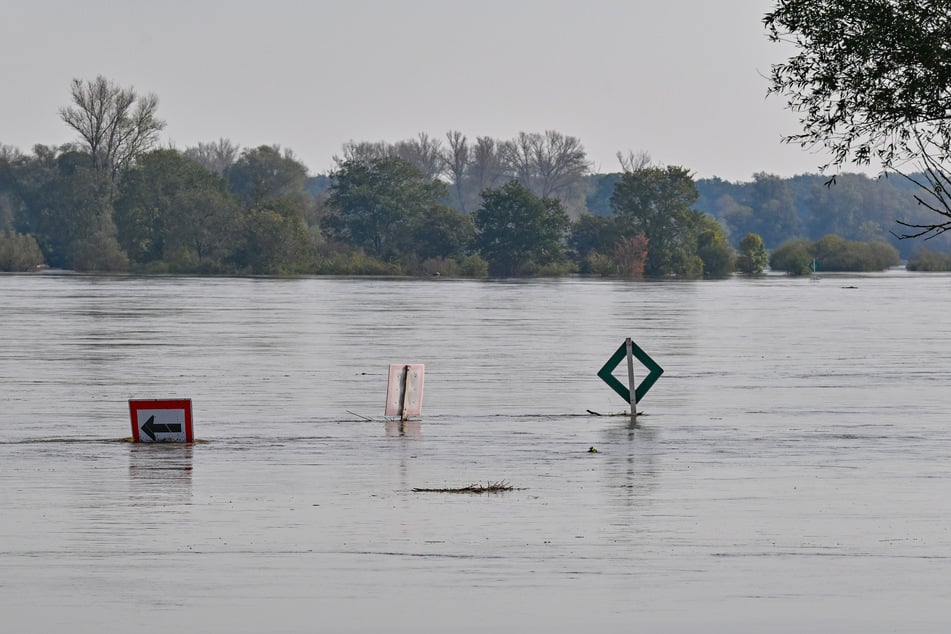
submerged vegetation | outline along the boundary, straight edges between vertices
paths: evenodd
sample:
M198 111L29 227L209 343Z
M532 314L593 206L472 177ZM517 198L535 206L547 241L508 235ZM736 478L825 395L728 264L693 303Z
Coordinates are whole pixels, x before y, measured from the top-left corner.
M498 493L519 490L504 481L493 482L489 481L485 485L478 483L456 488L413 488L413 492L434 492L438 493L471 494Z
M815 242L804 239L792 240L780 246L770 257L770 267L774 270L785 271L792 275L807 275L818 270L834 272L863 272L880 271L900 264L899 253L895 248L882 242L866 242L850 241L835 235L828 235Z

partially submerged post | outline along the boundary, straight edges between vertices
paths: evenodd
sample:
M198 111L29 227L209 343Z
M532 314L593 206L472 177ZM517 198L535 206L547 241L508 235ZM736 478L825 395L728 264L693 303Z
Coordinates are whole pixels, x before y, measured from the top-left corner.
M625 341L628 375L628 384L630 397L629 402L631 407L630 412L632 423L636 422L637 410L637 400L636 385L634 379L633 354L633 341L629 336Z

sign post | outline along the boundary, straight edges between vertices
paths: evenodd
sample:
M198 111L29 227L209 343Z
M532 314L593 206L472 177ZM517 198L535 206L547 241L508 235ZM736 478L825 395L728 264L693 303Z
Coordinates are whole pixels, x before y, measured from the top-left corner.
M167 399L159 400L131 399L129 403L133 437L134 442L193 442L192 416L191 399Z
M597 373L602 380L627 402L631 405L632 416L636 415L636 404L641 401L652 386L663 373L663 369L635 343L628 337ZM629 384L626 388L618 379L613 376L613 372L625 357L628 361L628 371ZM633 357L648 369L648 374L639 386L634 387L633 366Z
M629 336L625 341L625 346L628 374L628 391L629 395L633 395L633 399L630 401L632 422L636 422L637 410L637 401L636 386L634 377L633 356L633 341Z

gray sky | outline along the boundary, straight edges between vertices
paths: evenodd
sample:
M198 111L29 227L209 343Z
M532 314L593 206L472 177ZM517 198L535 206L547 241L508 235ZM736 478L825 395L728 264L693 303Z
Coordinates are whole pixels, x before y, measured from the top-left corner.
M162 140L180 149L224 137L244 147L275 143L293 150L314 174L328 171L345 141L397 141L424 132L441 137L452 128L474 137L513 138L519 131L538 132L550 129L581 138L596 171L617 171L616 151L647 151L657 163L683 165L702 178L716 176L733 181L747 180L760 171L786 176L816 171L824 157L779 142L783 134L797 131L796 120L778 97L765 98L769 65L783 58L783 50L767 41L761 20L773 0L349 0L300 1L110 0L8 2L0 22L0 142L28 151L36 143L59 144L76 138L58 118L57 110L68 103L69 80L100 75L160 98L159 115L168 123Z

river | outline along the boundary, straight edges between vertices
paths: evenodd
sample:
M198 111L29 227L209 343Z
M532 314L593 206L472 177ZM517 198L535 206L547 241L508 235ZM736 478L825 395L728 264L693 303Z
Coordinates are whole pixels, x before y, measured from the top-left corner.
M0 609L5 633L229 632L862 632L945 632L951 624L951 395L951 275L891 271L876 275L648 282L576 279L510 281L302 278L117 277L56 274L0 275L0 383ZM666 370L642 402L636 426L623 414L628 406L595 375L628 336ZM132 444L128 399L191 398L196 444ZM425 363L423 416L402 425L382 416L389 363ZM472 494L413 491L500 482L512 491Z

